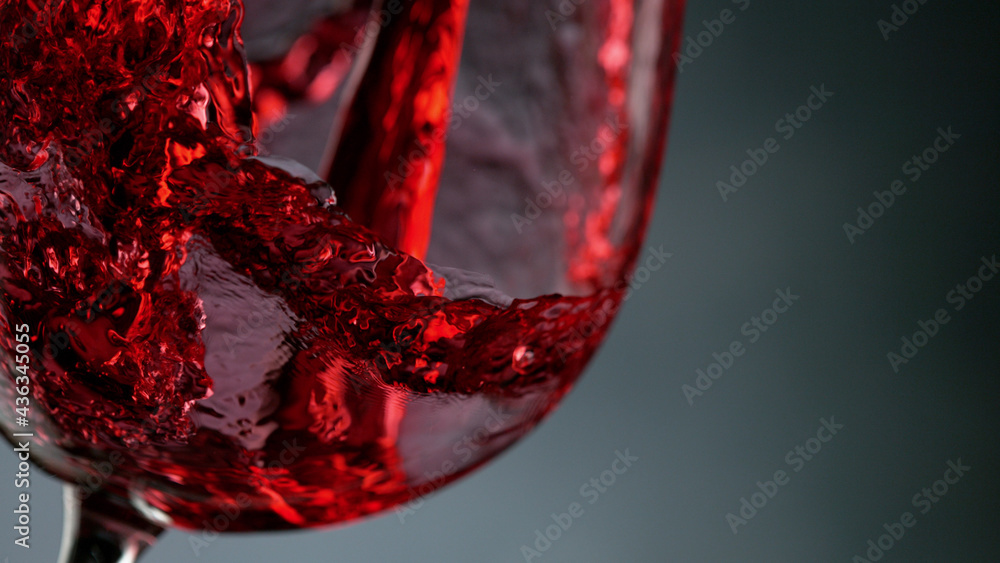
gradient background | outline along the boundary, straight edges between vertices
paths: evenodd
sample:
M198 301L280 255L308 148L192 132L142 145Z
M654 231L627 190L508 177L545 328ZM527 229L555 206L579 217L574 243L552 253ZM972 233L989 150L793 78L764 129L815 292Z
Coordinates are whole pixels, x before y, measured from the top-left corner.
M648 242L674 256L631 296L595 362L555 416L499 460L430 498L402 522L397 512L333 531L222 536L195 557L185 533L169 531L143 563L297 561L519 562L522 549L574 501L585 511L536 562L851 561L907 510L917 521L880 561L994 561L1000 559L997 447L1000 275L957 313L945 297L955 285L976 274L981 257L1000 253L1000 117L1000 6L994 1L929 0L886 42L876 23L891 16L893 1L810 2L752 0L744 12L731 0L692 1L687 10L685 36L694 36L723 9L734 9L737 19L679 74L666 164ZM61 530L61 492L58 483L35 473L32 490L33 528L31 555L12 544L14 456L2 447L2 556L19 563L55 561ZM823 85L835 95L735 194L724 203L714 185L775 131L775 122L806 101L811 86ZM773 302L775 289L788 287L802 298L691 406L680 390L734 340L749 341L739 328ZM885 356L940 308L948 309L952 319L896 375ZM909 188L866 234L849 243L842 226L898 178ZM789 471L791 480L735 535L724 518L778 470ZM932 144L938 127L950 127L962 137L914 184L900 171L904 161ZM943 476L947 461L959 459L972 469L925 515L913 508L911 498ZM785 453L814 436L823 416L846 427L797 473L790 470ZM610 467L618 449L640 458L593 505L580 495L580 487Z

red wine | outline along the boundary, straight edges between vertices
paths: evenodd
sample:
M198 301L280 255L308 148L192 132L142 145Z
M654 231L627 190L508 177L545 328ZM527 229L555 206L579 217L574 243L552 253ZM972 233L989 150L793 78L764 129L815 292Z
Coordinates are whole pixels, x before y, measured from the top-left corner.
M644 162L641 196L621 242L609 241L627 156L623 139L601 156L600 167L610 183L593 186L600 213L574 212L566 269L579 292L512 299L482 274L422 262L431 237L438 182L442 173L452 85L458 72L467 2L432 0L355 6L320 17L270 59L248 64L240 31L244 15L240 3L124 0L73 2L11 3L0 11L0 259L3 426L6 433L16 432L11 411L15 323L30 326L36 459L57 476L125 496L153 520L198 529L228 507L240 507L227 531L305 527L353 519L422 495L470 471L519 438L550 411L577 378L606 332L626 290L621 275L635 261L657 167ZM338 93L338 122L310 126L329 142L322 177L290 159L260 155L254 132L296 100L328 101ZM604 52L611 106L623 108L631 12L614 1ZM665 128L665 109L655 111L650 149L658 157ZM390 177L402 157L414 170L396 183ZM359 22L379 28L363 37L351 32ZM676 27L679 15L667 9L661 18ZM111 472L95 472L95 461L113 466Z

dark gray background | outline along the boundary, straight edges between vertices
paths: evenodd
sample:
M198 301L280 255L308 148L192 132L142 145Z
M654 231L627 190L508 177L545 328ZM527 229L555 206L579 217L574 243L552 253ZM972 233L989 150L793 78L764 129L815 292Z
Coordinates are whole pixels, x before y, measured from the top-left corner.
M744 13L731 0L691 1L684 34L694 36L724 8L736 9L736 20L678 76L668 155L648 241L674 256L632 295L595 362L553 418L496 462L434 496L402 522L396 513L330 531L224 536L194 557L187 533L169 531L145 559L146 563L189 561L524 562L520 549L572 502L582 502L585 512L536 562L850 561L905 511L916 512L910 499L943 476L947 461L960 459L971 470L882 557L881 561L993 561L1000 555L996 443L1000 321L1000 276L958 313L945 299L950 289L976 274L981 257L1000 253L998 130L1000 8L996 2L929 0L886 42L876 23L891 16L892 1L805 2L752 0ZM772 135L776 121L806 101L810 87L823 85L835 94L727 203L714 185ZM801 299L691 406L680 390L732 342L749 340L739 327L772 304L775 289L789 287ZM846 426L734 535L724 518L778 470L789 470L785 453L814 435L823 416ZM61 527L60 486L51 479L35 479L33 547L26 558L5 523L1 553L14 561L55 561ZM940 308L948 308L952 320L896 375L885 356ZM867 233L850 245L841 226L898 178L909 188ZM917 183L904 178L902 163L931 144L939 127L949 127L962 136ZM580 496L580 486L610 467L618 449L640 458L592 505ZM2 521L9 523L12 486L4 476ZM12 476L15 458L3 447L0 467Z

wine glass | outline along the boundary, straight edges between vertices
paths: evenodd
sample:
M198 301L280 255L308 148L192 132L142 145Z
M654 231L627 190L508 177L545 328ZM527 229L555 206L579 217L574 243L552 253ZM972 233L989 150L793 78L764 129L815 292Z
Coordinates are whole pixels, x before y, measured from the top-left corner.
M625 298L649 216L664 145L682 0L589 0L543 5L527 1L402 0L281 3L261 0L191 3L114 0L106 3L8 1L0 13L5 54L0 60L0 423L9 442L30 452L30 460L66 482L67 525L61 561L133 561L168 526L194 530L193 548L222 532L304 528L348 521L416 500L477 468L524 435L554 408L585 367Z

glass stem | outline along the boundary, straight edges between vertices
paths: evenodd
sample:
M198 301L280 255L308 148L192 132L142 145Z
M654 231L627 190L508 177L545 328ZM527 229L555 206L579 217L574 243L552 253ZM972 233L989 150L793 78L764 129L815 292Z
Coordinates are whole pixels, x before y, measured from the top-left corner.
M162 527L149 521L121 497L105 490L94 491L81 502L78 487L71 485L64 485L64 528L59 563L134 563L144 550L155 543L157 536L163 531Z

